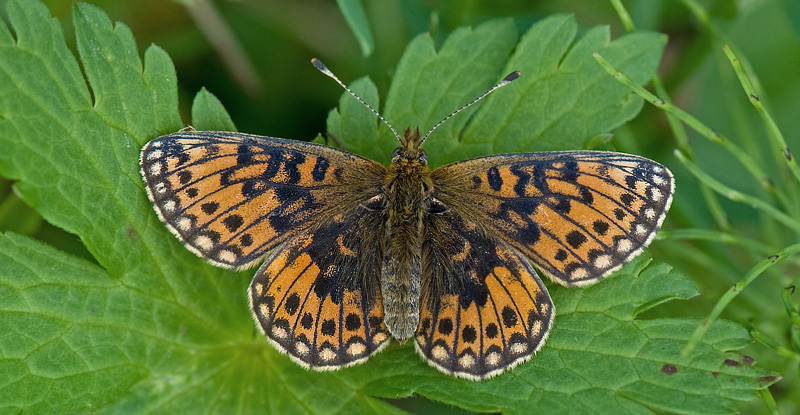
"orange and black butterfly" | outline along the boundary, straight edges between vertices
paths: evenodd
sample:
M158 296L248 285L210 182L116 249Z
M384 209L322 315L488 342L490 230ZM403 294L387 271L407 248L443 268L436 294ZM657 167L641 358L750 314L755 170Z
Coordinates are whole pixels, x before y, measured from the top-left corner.
M654 237L670 205L674 180L669 170L650 159L614 152L574 151L493 155L450 164L430 171L418 129L406 129L388 167L342 150L309 143L237 133L187 130L153 139L141 151L141 170L149 196L161 220L193 252L217 266L242 270L264 260L248 289L254 319L273 345L304 367L319 370L337 369L361 362L387 345L392 336L402 343L413 336L418 353L432 365L445 373L474 380L492 377L530 358L543 345L551 328L555 311L548 291L529 262L554 281L567 286L589 285L610 274L642 251ZM516 71L475 101L519 76ZM318 60L315 66L341 84Z

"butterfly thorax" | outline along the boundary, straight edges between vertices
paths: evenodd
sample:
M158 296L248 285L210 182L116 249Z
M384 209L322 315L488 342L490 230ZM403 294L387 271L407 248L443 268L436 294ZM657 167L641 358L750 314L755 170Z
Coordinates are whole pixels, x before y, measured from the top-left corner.
M423 218L432 187L432 183L425 153L419 148L420 140L418 130L407 129L401 142L402 147L396 149L392 156L392 161L385 179L385 190L388 196L387 207L388 216L386 233L387 237L382 266L381 292L384 304L385 322L390 333L400 341L404 341L413 335L418 325L421 278L421 242Z

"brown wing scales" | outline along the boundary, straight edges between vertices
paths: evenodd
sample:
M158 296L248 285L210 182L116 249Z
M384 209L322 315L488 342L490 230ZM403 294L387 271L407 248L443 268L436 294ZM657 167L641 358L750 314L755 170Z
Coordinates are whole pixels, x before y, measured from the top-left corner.
M432 173L436 189L435 196L445 204L482 224L522 252L555 281L567 285L589 284L610 273L642 251L652 239L663 221L672 199L673 179L670 171L654 161L636 156L618 153L583 151L517 154L492 156L455 163L439 168Z
M417 350L432 365L446 373L475 380L490 377L529 359L544 343L552 323L554 308L546 289L531 267L516 250L502 241L487 236L484 230L451 210L428 216L425 231L427 240L423 248L423 298L421 304L420 325L415 336Z
M309 233L302 234L280 246L257 272L251 285L249 295L254 317L261 329L274 345L304 367L320 370L335 369L362 361L385 346L390 338L383 320L383 306L379 290L380 245L375 239L381 234L372 228L381 220L380 214L357 207L345 214L335 216Z
M141 152L141 169L149 195L160 217L188 248L215 265L238 268L250 266L279 244L311 226L314 222L339 213L380 192L384 168L375 162L332 148L301 142L235 133L187 131L160 137L147 144Z

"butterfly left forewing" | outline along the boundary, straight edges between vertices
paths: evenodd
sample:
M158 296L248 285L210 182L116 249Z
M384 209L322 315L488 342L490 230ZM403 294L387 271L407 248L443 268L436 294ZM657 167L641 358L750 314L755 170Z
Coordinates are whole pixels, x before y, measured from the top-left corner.
M381 191L381 181L385 170L380 164L333 148L297 141L226 132L188 130L160 137L151 141L142 148L140 166L148 194L159 217L187 248L215 265L230 268L243 268L254 264L276 246L319 221L357 204Z
M466 219L453 210L429 214L425 220L423 248L422 297L420 304L420 324L415 336L416 350L433 366L448 374L475 380L487 378L507 370L528 359L542 346L549 332L555 311L547 290L531 267L518 251L503 241L489 235L475 223Z
M588 285L612 272L639 253L649 244L663 221L672 199L673 179L669 170L652 160L621 153L589 151L509 154L474 159L443 166L432 173L436 198L446 205L461 212L524 253L542 271L557 282L567 285Z

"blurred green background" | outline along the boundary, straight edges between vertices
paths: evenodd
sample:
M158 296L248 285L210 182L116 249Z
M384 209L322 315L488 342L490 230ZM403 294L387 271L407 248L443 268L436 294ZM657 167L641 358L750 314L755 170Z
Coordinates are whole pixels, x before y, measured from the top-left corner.
M91 2L131 28L142 51L151 44L158 44L173 58L178 74L181 108L186 124L193 95L203 86L220 98L241 132L308 140L325 131L326 113L335 106L342 90L308 63L313 56L322 59L346 84L363 75L372 78L384 97L396 65L407 43L417 34L429 31L440 42L455 28L499 17L512 17L522 33L540 18L553 13L573 13L584 30L595 25L610 25L613 38L626 32L611 1L411 1L390 0L369 2L335 1L220 0L216 1L108 0ZM783 133L790 149L800 149L800 0L637 0L623 2L638 30L655 30L670 36L659 74L673 102L750 154L776 187L771 193L722 147L690 130L687 136L697 164L707 173L728 186L776 207L792 221L800 224L800 185L788 172L758 113L749 102L721 48L725 44L732 46L755 83L759 97ZM761 259L800 240L800 235L761 210L717 196L704 196L697 179L672 155L678 144L663 112L647 104L639 117L614 132L613 148L650 157L670 167L677 176L676 200L661 236L648 252L694 279L702 294L699 298L659 307L649 315L705 317L723 293ZM762 339L746 351L764 367L787 375L770 390L781 413L800 412L800 384L797 365L800 360L800 317L791 314L788 306L797 307L799 295L783 291L800 277L799 258L789 258L765 272L727 307L722 317L751 324ZM36 237L64 250L91 259L77 239L43 222L39 216L13 195L10 182L0 179L0 231L10 230ZM63 26L69 43L74 37L70 25L72 0L44 1ZM396 404L416 412L439 407L435 404L407 400ZM741 411L766 413L768 405L764 401L747 403ZM356 15L363 10L366 24L350 26L342 11ZM713 215L713 200L719 201L719 212ZM373 47L364 50L371 37Z

